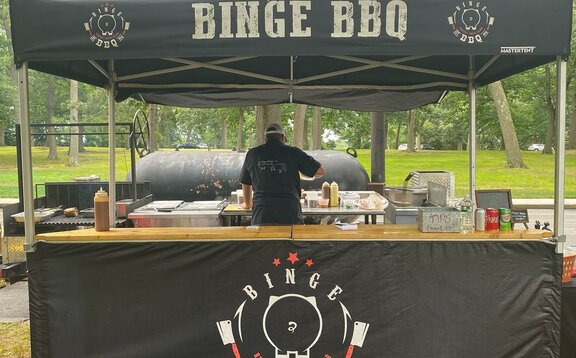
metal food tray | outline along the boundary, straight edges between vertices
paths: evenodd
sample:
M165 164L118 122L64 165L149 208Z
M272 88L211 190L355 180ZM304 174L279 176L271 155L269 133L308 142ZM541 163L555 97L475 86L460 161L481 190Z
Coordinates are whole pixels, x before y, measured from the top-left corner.
M57 213L61 212L61 209L36 209L34 212L34 222L41 222L47 220L52 217L56 215ZM25 216L24 212L19 212L21 213L14 214L10 216L15 219L16 222L20 222L21 223L25 221Z

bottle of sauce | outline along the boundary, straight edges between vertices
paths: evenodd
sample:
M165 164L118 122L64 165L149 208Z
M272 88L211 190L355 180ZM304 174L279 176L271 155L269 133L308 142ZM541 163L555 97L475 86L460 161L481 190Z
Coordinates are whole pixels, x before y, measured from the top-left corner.
M322 185L322 198L325 199L330 199L330 185L329 183L325 181Z
M339 190L338 185L334 180L330 185L330 207L338 207L339 205Z
M101 188L95 195L94 200L94 207L95 229L97 231L108 231L110 227L109 212L109 197L107 192Z

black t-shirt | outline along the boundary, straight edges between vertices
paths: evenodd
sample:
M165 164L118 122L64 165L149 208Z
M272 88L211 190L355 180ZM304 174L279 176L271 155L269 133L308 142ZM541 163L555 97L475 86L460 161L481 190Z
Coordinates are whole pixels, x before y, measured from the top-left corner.
M302 224L302 217L300 203L300 195L301 189L299 171L307 176L312 177L320 167L320 163L300 149L283 144L278 141L272 139L265 143L248 151L244 163L241 173L240 182L247 185L252 185L254 193L253 199L252 220L252 225L269 224Z

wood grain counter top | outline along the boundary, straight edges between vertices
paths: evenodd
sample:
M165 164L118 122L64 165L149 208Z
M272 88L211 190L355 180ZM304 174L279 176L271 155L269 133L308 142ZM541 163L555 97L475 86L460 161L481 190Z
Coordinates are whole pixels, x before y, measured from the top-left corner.
M152 241L175 240L220 240L275 239L291 239L291 226L248 226L246 227L201 227L185 228L167 227L145 228L113 228L108 231L96 231L93 229L77 230L40 234L36 235L36 240L40 241L57 242L115 241Z
M529 229L516 229L508 232L490 231L466 233L424 233L419 231L416 225L358 225L358 230L341 230L332 225L299 225L295 226L257 226L235 227L204 227L182 228L167 227L151 228L114 228L109 231L102 231L98 232L93 229L78 230L38 234L35 240L53 242L88 242L111 241L153 241L176 240L244 240L256 239L277 240L293 239L298 240L524 240L552 238L553 234L548 231Z
M358 230L341 230L333 225L297 226L293 226L292 234L292 238L296 240L353 240L358 239L379 240L401 240L405 239L412 240L521 240L551 238L553 233L547 231L532 229L517 229L505 232L501 231L477 231L469 233L428 233L420 232L416 225L406 225L390 224L388 225L358 225Z

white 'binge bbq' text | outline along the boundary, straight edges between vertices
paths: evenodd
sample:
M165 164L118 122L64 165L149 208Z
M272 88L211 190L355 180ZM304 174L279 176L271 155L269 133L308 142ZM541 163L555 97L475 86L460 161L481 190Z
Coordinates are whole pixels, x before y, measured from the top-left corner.
M308 17L312 12L312 0L270 0L265 5L257 1L220 1L217 5L210 3L193 3L194 25L193 39L238 38L258 38L262 36L260 32L260 21L264 22L265 37L274 38L297 37L312 37L313 30ZM330 36L334 38L349 38L354 37L375 38L379 37L384 33L388 36L404 41L407 30L407 6L404 0L379 1L371 0L357 0L355 1L331 1L333 24ZM222 19L219 24L216 19ZM359 21L359 26L354 24Z

